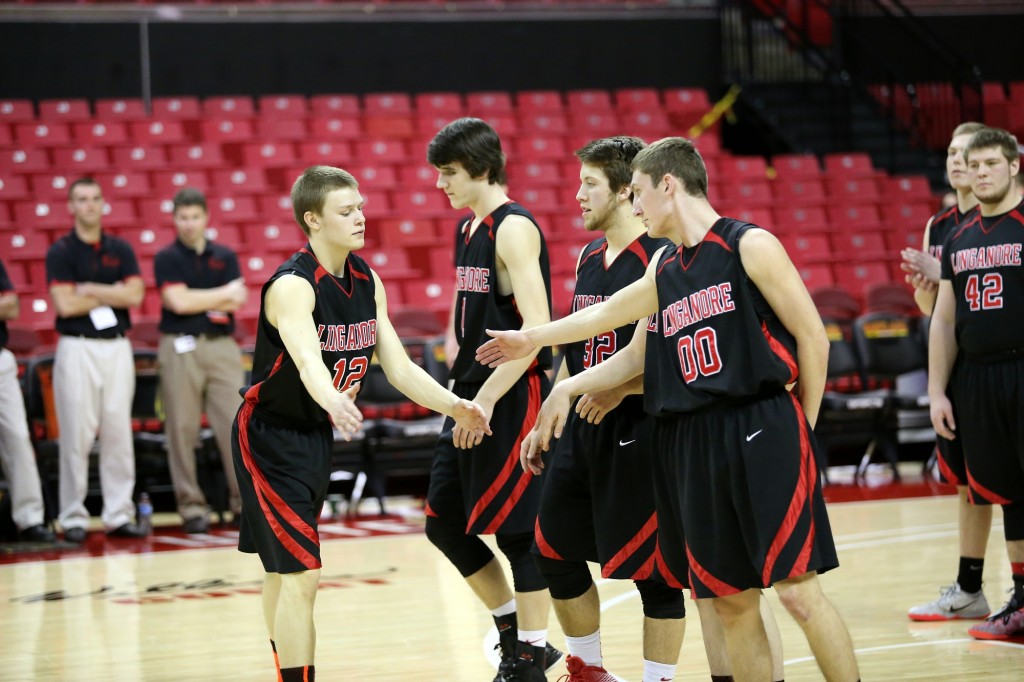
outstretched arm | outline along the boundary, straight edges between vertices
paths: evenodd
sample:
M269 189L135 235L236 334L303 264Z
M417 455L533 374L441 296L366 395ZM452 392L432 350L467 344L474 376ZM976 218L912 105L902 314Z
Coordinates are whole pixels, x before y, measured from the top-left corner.
M390 322L387 311L387 300L385 290L377 274L372 272L376 285L377 337L376 354L388 380L395 388L415 402L437 412L452 417L461 428L480 438L491 433L488 423L489 415L478 404L460 398L440 385L423 369L409 358L401 341Z
M319 336L312 316L315 305L315 293L311 285L304 279L295 275L284 275L272 283L265 296L265 314L267 319L279 332L283 343L298 371L303 385L314 401L327 412L335 428L339 429L347 440L359 429L363 417L353 402L359 385L340 393L334 385L330 371L324 363L321 354Z
M644 277L622 289L605 302L588 307L562 319L529 329L502 331L486 330L493 339L478 347L476 359L491 368L535 353L541 347L584 340L655 313L659 307L654 275L661 250L652 260Z

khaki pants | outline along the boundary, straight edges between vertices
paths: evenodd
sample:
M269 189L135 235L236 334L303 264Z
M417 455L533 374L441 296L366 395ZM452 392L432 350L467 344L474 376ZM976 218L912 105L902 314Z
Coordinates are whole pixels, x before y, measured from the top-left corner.
M112 530L131 521L134 515L133 495L135 482L134 445L131 424L131 412L135 386L135 366L130 342L125 338L105 340L60 336L55 355L53 382L55 406L59 425L59 482L60 524L65 529L87 527L89 516L84 504L87 493L89 454L98 432L100 447L99 473L103 499L102 520L106 530Z
M232 423L241 401L240 390L244 381L241 354L237 344L230 336L212 337L198 336L195 350L179 354L174 347L175 335L164 334L161 338L158 352L161 392L165 416L165 432L168 438L169 464L178 510L184 520L205 515L210 511L197 479L195 449L198 442L202 414L204 410L216 439L229 490L229 507L235 513L240 512L240 498L232 461L231 434Z
M17 376L17 364L12 352L0 348L0 464L9 484L13 511L12 515L15 525L21 530L42 524L44 520L44 509L35 454L31 444L23 398Z

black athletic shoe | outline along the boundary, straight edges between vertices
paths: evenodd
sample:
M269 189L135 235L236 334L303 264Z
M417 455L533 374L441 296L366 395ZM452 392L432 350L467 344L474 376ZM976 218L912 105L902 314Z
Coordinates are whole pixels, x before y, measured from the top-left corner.
M85 542L87 534L85 528L79 527L72 527L64 530L64 540L69 543L76 544L82 544Z
M207 517L204 515L190 518L184 521L183 525L183 529L186 534L204 534L208 532L209 528L209 522Z
M145 538L147 534L144 529L133 523L128 522L114 529L107 531L106 536L116 538L127 538L138 539Z
M517 643L516 656L511 666L505 669L501 682L546 682L546 647L535 646L521 641Z
M550 671L558 662L562 660L564 654L549 643L547 643L545 647L545 671Z
M19 540L23 542L52 543L56 541L56 537L54 533L44 525L38 524L19 531Z

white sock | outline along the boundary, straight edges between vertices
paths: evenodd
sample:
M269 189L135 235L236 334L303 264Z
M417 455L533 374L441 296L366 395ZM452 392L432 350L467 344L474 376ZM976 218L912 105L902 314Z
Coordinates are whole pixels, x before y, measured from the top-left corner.
M517 638L520 642L524 642L534 646L543 647L546 645L547 629L534 631L530 631L519 629Z
M513 598L512 600L490 611L493 616L498 617L508 615L514 613L516 610L516 600Z
M581 637L565 637L568 654L581 659L588 666L602 667L603 661L601 650L600 629L591 634Z
M670 681L674 679L676 669L676 665L660 663L651 661L645 659L643 669L643 682L659 682Z

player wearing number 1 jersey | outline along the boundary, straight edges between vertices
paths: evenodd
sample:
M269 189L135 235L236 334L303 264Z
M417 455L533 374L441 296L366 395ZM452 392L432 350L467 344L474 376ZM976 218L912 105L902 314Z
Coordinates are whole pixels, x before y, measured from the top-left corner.
M1017 139L1002 129L985 129L974 134L965 150L972 190L979 202L979 211L946 241L942 256L942 275L932 320L929 347L929 393L932 422L938 434L951 440L955 437L962 441L968 484L972 496L1003 507L1004 532L1014 586L1010 600L1001 611L968 631L980 639L1016 639L1024 637L1024 425L1024 329L1019 320L1024 307L1024 266L1021 253L1024 243L1024 208L1012 181L1020 166ZM951 384L957 407L956 419L945 391ZM956 373L951 371L959 353L960 361Z
M816 574L838 565L815 465L813 428L826 376L828 341L819 317L798 273L775 236L755 226L721 217L707 201L707 176L703 161L690 140L666 137L641 151L632 162L634 206L652 237L669 237L677 246L661 251L642 278L607 301L548 325L519 332L494 332L495 339L478 350L479 361L495 365L544 345L588 338L640 316L653 316L646 334L635 334L628 347L571 380L570 395L602 390L643 374L646 411L657 417L652 434L660 544L670 570L689 564L688 581L697 599L710 599L722 622L732 671L735 679L769 679L771 663L769 640L759 610L761 588L772 586L805 635L826 679L851 682L859 677L849 632L822 590ZM538 420L540 446L552 431L558 436L567 405ZM785 387L796 380L792 395Z
M291 198L297 222L309 238L307 245L283 264L263 287L252 384L242 392L245 399L233 423L233 459L243 502L239 550L259 554L266 573L263 590L264 615L278 666L278 680L315 680L313 608L321 565L317 524L329 481L334 427L347 439L359 428L361 417L352 400L374 352L391 384L417 402L451 417L461 427L479 437L489 432L482 408L447 391L410 360L388 319L386 296L378 276L353 251L363 246L365 226L362 201L355 178L341 169L317 166L307 169L293 186Z

